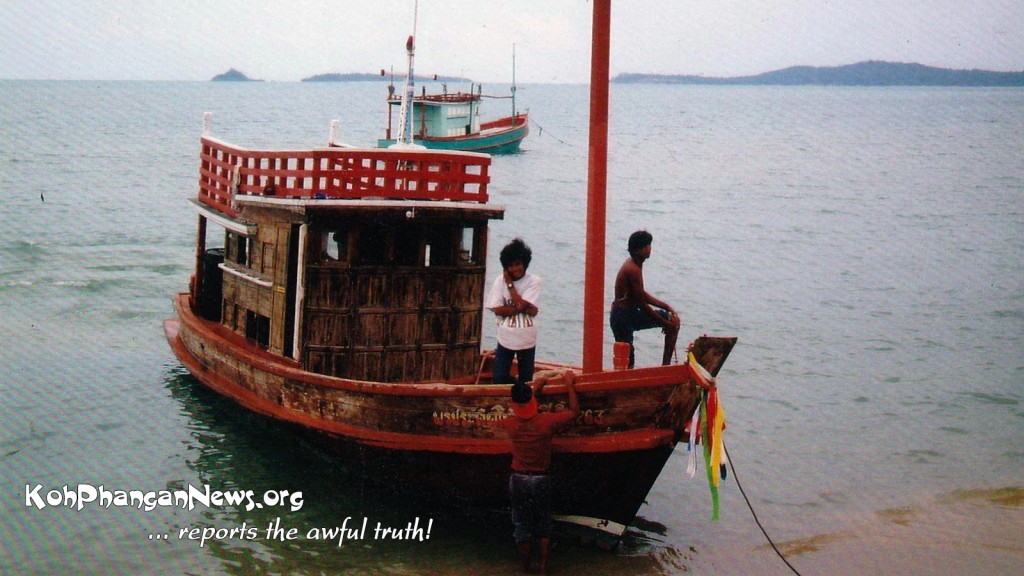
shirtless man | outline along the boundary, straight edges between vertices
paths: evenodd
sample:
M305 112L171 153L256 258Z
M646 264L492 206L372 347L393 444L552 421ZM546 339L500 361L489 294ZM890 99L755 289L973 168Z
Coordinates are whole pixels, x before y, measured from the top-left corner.
M639 330L661 327L665 335L663 358L663 365L667 365L671 362L680 326L680 318L671 306L646 291L644 287L642 264L651 256L652 235L646 231L640 230L631 235L628 242L629 257L623 264L617 274L615 282L615 298L612 304L610 323L616 342L625 342L630 344L629 362L628 367L633 369L635 361L633 342L634 331Z

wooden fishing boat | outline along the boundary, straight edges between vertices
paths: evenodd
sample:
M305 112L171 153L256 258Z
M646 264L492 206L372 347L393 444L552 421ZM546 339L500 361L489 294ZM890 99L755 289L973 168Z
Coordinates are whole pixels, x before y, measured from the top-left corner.
M511 445L500 422L510 414L510 387L492 384L492 355L482 349L489 221L503 218L505 208L488 203L490 156L476 153L412 149L315 148L307 150L250 150L212 138L208 121L201 142L198 197L190 200L197 214L195 269L188 291L174 296L176 317L165 322L165 335L179 360L200 382L253 411L309 431L351 458L350 462L375 483L406 487L472 506L506 508ZM618 370L603 369L601 355L605 303L599 295L596 314L585 312L586 329L583 367L538 360L537 369L552 378L541 399L541 410L566 410L567 394L560 375L573 370L583 412L574 428L556 439L552 470L557 518L614 543L631 523L677 443L686 437L686 424L701 398L690 364ZM701 336L690 345L695 359L715 376L737 339ZM603 282L603 251L600 266L588 265L587 298L593 306L594 284ZM207 246L207 238L223 238L222 246ZM594 257L588 240L588 262Z
M516 113L510 116L486 122L480 120L481 101L484 97L480 88L473 92L464 92L433 94L423 93L412 100L412 116L414 125L413 142L431 149L482 152L492 154L503 154L516 152L529 132L527 113ZM384 138L378 140L378 147L385 148L399 141L392 137L391 119L393 114L389 113L389 124ZM402 99L393 97L388 100L390 110L401 106Z
M484 97L481 86L471 87L469 92L448 93L446 88L441 94L426 94L425 86L420 96L415 96L414 51L414 36L409 36L406 45L408 68L403 93L397 96L393 82L389 85L388 104L388 123L384 138L378 140L378 148L415 145L431 149L501 154L517 152L522 141L529 133L528 114L516 110L515 97L516 90L513 64L513 83L510 96L512 109L510 116L482 123L480 117L481 103ZM399 125L394 137L392 121L396 107L399 111ZM505 97L487 96L487 98L501 98Z

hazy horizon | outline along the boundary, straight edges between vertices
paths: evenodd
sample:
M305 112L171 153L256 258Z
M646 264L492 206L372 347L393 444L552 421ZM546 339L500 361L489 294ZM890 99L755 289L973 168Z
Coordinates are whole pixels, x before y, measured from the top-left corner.
M296 81L319 74L405 71L405 39L413 32L416 13L416 74L466 77L478 82L511 83L514 50L516 83L588 83L592 5L588 0L538 1L493 4L455 0L420 2L415 12L413 0L384 0L370 4L355 1L275 0L205 2L201 0L154 0L146 4L116 0L97 5L70 0L11 1L0 4L0 79L204 81L233 68L263 81ZM749 76L795 66L833 67L871 60L918 64L955 70L1024 71L1024 12L1014 0L995 0L966 4L951 0L910 0L896 4L886 0L861 0L856 6L807 0L759 0L744 2L619 2L612 4L611 74L629 73L721 77Z

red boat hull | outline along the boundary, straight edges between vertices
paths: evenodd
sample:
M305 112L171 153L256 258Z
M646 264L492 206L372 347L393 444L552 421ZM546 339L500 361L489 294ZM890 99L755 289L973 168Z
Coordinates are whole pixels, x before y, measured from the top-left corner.
M165 321L165 332L173 351L188 371L208 387L249 409L274 419L300 426L376 481L474 507L506 508L510 445L501 425L509 400L507 387L468 382L393 384L353 381L305 372L294 362L270 354L216 323L193 314L187 293L176 297L178 319ZM584 414L570 433L557 438L551 472L557 492L556 514L597 527L616 539L632 521L683 433L685 422L697 405L698 393L684 364L673 366L585 375L577 379ZM543 408L555 410L564 408L564 387L553 382L540 400ZM705 355L723 361L734 339L711 339L717 343ZM569 367L541 363L540 369L557 370Z

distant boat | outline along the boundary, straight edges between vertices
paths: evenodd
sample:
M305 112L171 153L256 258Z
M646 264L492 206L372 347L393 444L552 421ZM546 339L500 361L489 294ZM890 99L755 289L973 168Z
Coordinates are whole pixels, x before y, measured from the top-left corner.
M482 95L479 89L474 93L457 92L428 95L424 93L414 98L412 102L414 131L412 141L429 149L482 152L492 154L515 153L528 133L528 113L519 113L492 121L481 122L479 115ZM391 115L389 111L389 124L384 138L378 140L378 147L385 148L395 144L398 140L392 137ZM403 99L392 97L388 99L389 107L400 106Z
M427 94L425 88L419 96L414 96L414 39L411 35L407 40L408 72L403 93L396 96L394 85L389 85L388 104L389 108L388 123L384 138L378 140L378 148L386 148L394 146L420 146L431 149L502 154L516 152L528 133L528 114L518 112L515 107L515 85L513 69L513 85L511 91L512 115L487 122L481 122L480 117L481 102L484 97L481 85L471 86L470 91L450 93L445 90L440 94ZM393 110L399 108L399 124L394 134L392 122ZM491 96L486 98L505 98Z

